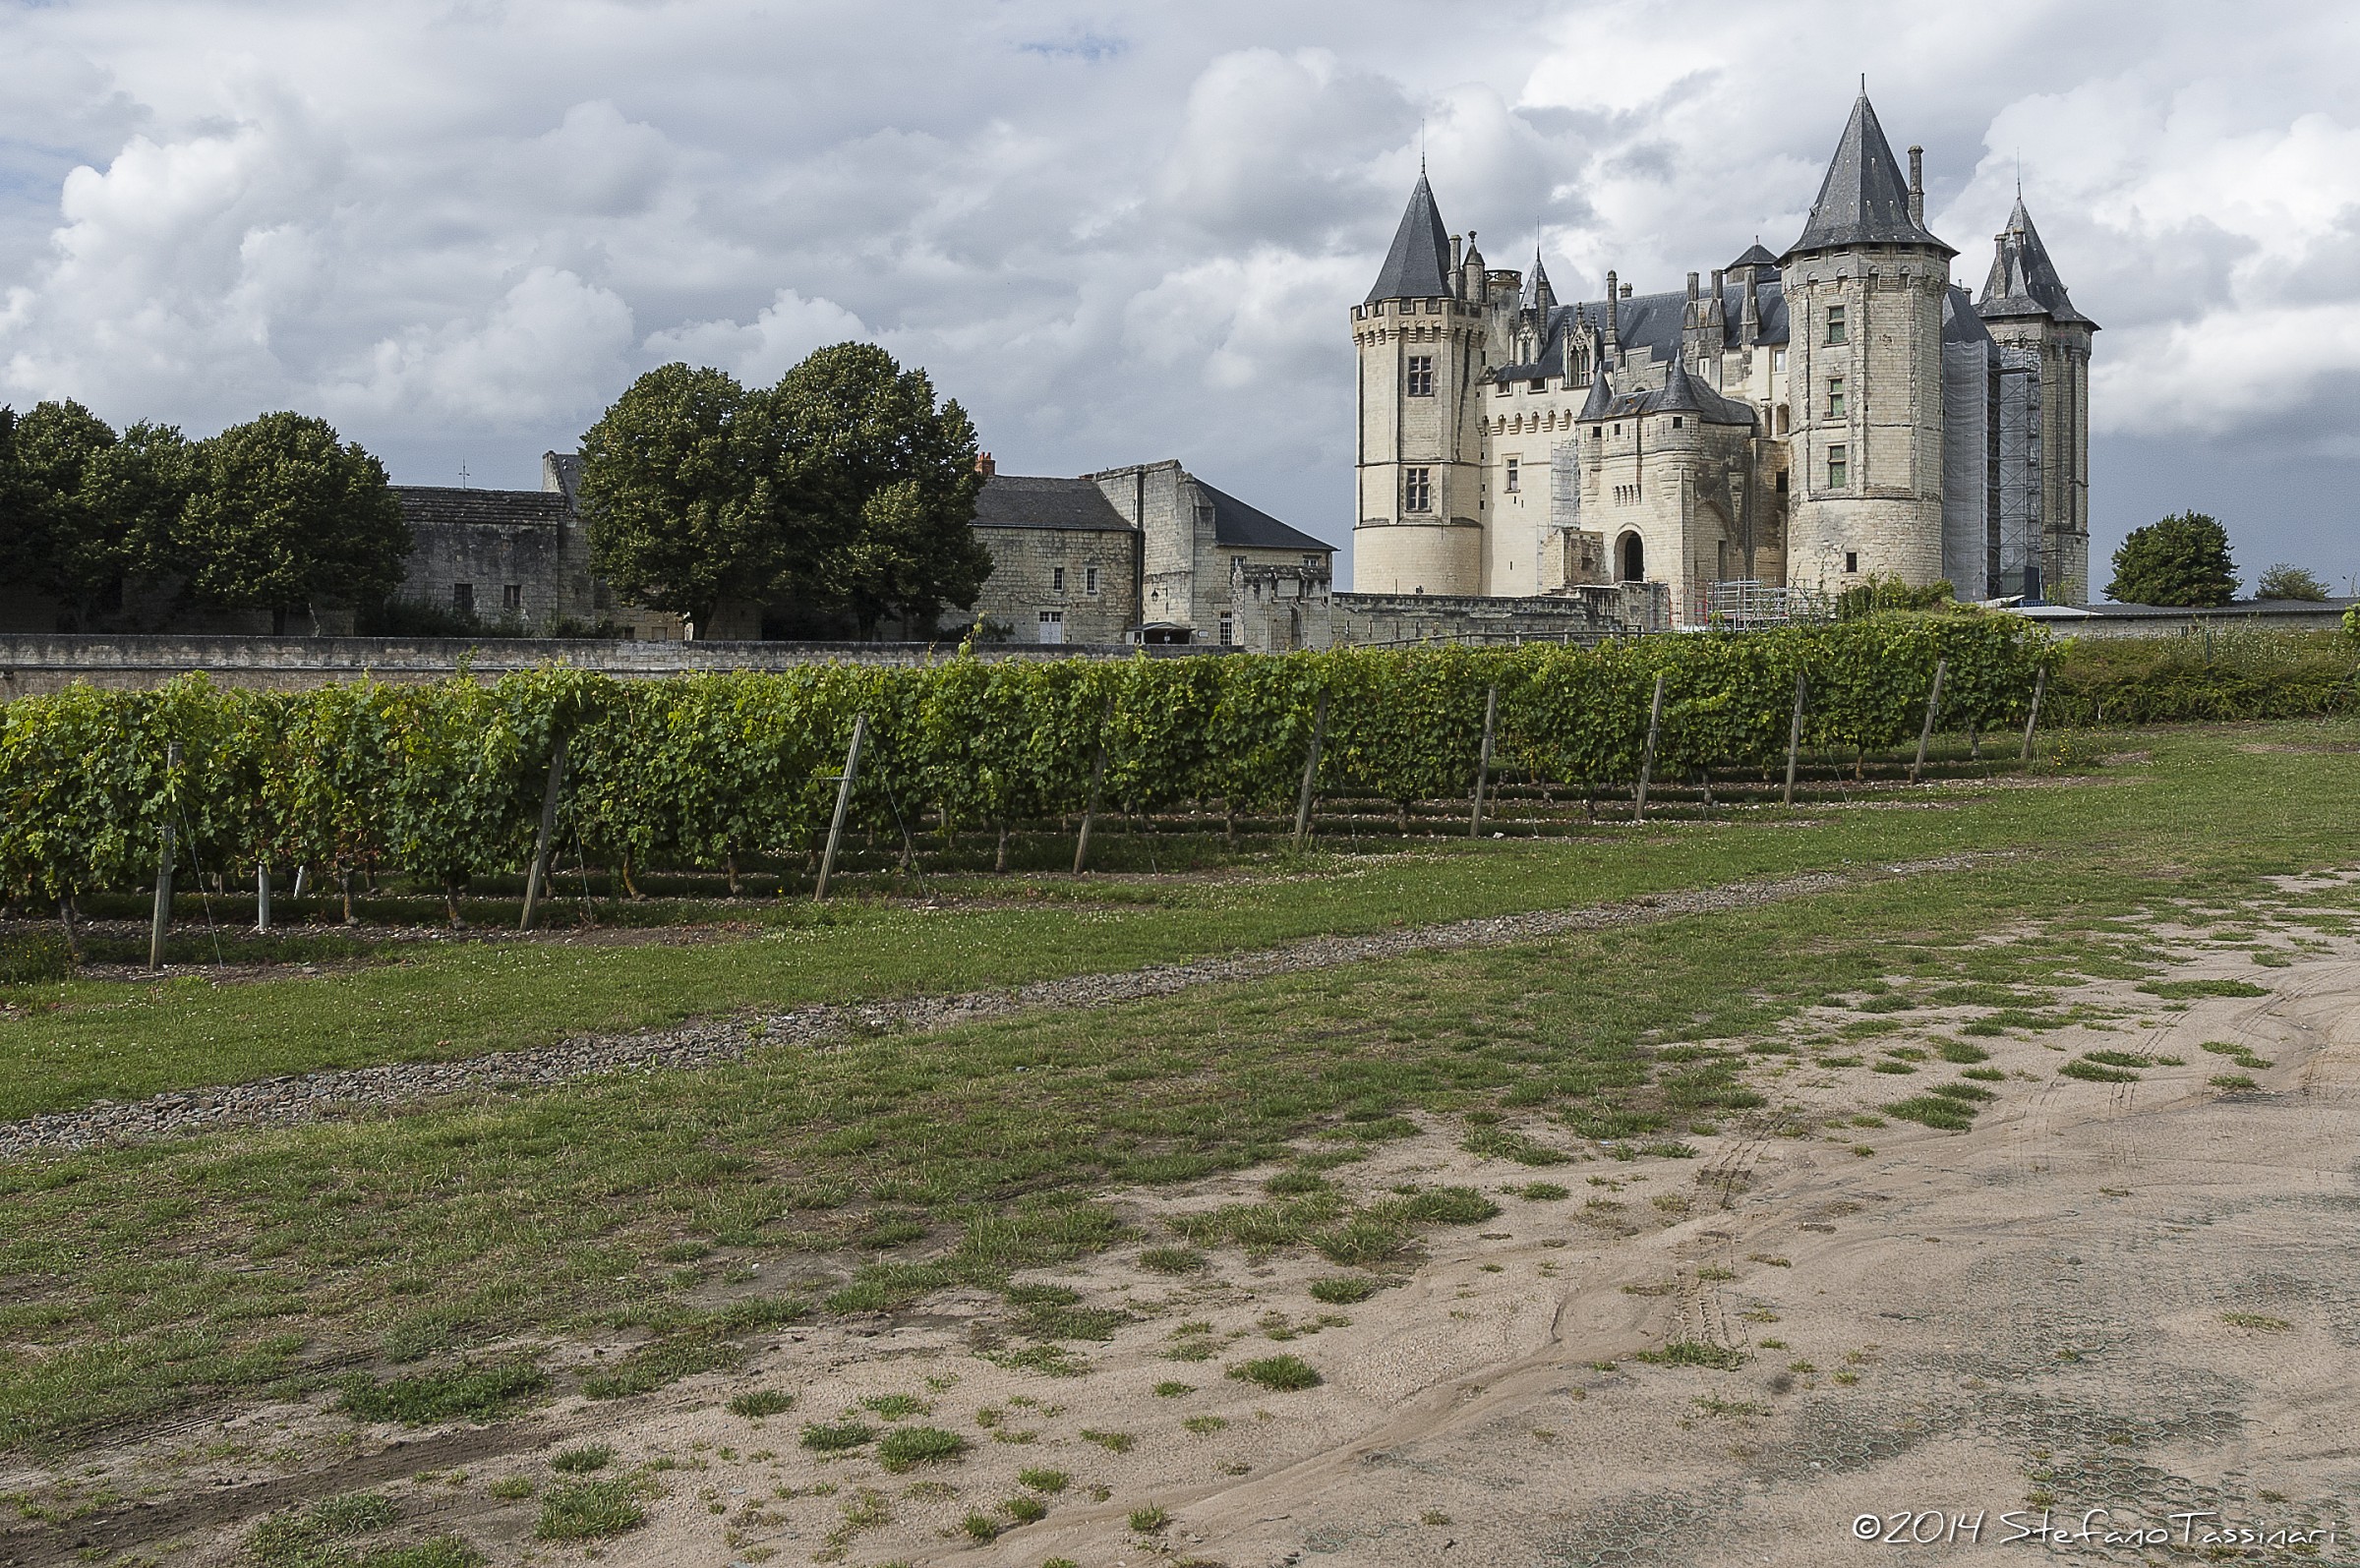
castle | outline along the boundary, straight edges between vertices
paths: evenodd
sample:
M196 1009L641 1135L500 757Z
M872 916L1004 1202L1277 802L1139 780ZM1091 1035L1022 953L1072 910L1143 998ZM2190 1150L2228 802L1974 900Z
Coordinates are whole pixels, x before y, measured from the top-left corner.
M1911 146L1906 178L1864 94L1857 100L1802 234L1779 257L1756 245L1683 291L1637 296L1610 270L1604 300L1561 305L1537 251L1529 274L1487 267L1473 238L1447 234L1423 169L1376 284L1349 314L1358 354L1355 583L1364 593L1519 598L1560 594L1600 582L1663 582L1682 623L1778 600L1783 588L1823 598L1875 575L1920 586L1947 579L1960 598L2088 599L2088 369L2094 322L2075 309L2019 195L1979 300L1950 280L1955 250L1924 227L1921 148Z

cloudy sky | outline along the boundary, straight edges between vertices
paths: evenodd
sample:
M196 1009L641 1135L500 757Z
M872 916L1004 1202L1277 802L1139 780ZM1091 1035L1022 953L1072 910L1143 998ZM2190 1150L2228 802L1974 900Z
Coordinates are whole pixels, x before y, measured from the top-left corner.
M1211 0L1152 5L1051 0L678 0L238 1L0 0L0 401L76 396L118 424L153 417L202 435L269 407L324 413L410 483L536 484L541 450L568 446L637 372L679 358L768 379L818 343L873 337L968 405L1005 472L1066 473L1165 456L1339 544L1350 531L1350 304L1366 292L1425 147L1445 218L1505 266L1543 248L1561 295L1594 293L1609 265L1647 291L1797 234L1862 71L1891 139L1926 146L1929 220L1978 286L2018 179L2079 306L2101 323L2094 384L2095 551L2101 562L2127 528L2187 505L2222 516L2248 573L2288 558L2335 581L2360 572L2360 9L2291 1L2237 10L2177 0L1981 0L1973 6Z

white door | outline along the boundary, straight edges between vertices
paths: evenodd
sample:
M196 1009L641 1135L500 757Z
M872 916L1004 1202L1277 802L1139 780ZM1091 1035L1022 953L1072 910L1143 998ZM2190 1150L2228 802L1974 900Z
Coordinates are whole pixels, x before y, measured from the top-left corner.
M1043 645L1064 643L1064 615L1062 610L1044 610L1039 612L1037 641Z

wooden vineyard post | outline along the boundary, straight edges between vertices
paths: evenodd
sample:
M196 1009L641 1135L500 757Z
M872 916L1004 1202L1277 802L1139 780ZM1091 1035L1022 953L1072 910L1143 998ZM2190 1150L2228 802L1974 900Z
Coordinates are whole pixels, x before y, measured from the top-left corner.
M163 968L166 937L170 921L175 843L175 827L169 806L161 832L151 926L150 968ZM170 776L178 771L181 755L179 743L173 742L167 746L167 798L170 796Z
M2023 736L2020 765L2029 766L2033 741L2047 677L2047 668L2043 664L2037 670L2035 691L2031 702Z
M266 859L257 859L257 916L256 929L258 933L267 933L271 928L271 881L269 867Z
M1911 783L1916 784L1919 782L1938 712L1941 693L1947 667L1947 659L1938 659L1916 755L1911 772Z
M1485 794L1494 747L1498 689L1495 683L1487 689L1485 718L1470 821L1470 838L1480 838Z
M558 806L567 760L567 742L561 736L555 745L548 775L533 859L529 870L519 929L525 932L533 931L539 903L549 885L549 869L553 852Z
M1796 682L1796 693L1792 715L1782 805L1789 808L1793 805L1798 770L1800 732L1805 709L1807 686L1805 674L1799 669Z
M1665 673L1659 670L1655 676L1649 726L1644 746L1634 804L1634 823L1643 821L1647 795L1657 749L1665 687Z
M1100 738L1097 742L1089 795L1080 825L1073 870L1077 876L1084 873L1095 813L1098 806L1106 763L1106 752L1102 725ZM1111 719L1111 704L1106 718Z
M1312 736L1300 788L1292 843L1294 850L1299 853L1305 848L1311 829L1313 807L1328 704L1328 694L1323 690L1317 699Z
M848 814L865 735L865 714L856 717L843 771L838 780L839 789L815 890L815 901L825 901Z

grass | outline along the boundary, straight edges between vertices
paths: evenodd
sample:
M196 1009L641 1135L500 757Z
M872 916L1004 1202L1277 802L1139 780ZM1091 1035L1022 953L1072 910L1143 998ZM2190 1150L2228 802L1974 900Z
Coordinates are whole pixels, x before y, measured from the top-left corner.
M1061 1470L1045 1468L1029 1468L1019 1472L1018 1480L1021 1484L1036 1492L1053 1495L1066 1489L1070 1482L1070 1474Z
M791 1392L771 1389L753 1390L734 1397L728 1403L727 1408L731 1414L745 1418L759 1419L784 1413L794 1407L796 1396Z
M1248 1361L1228 1368L1227 1375L1274 1391L1288 1392L1305 1390L1322 1385L1324 1379L1317 1370L1292 1354Z
M647 1516L640 1500L641 1484L623 1480L567 1482L553 1487L545 1494L534 1534L538 1540L561 1542L609 1539L644 1525Z
M2149 982L2138 987L2141 991L2167 1000L2193 1000L2207 998L2250 998L2268 995L2267 989L2247 981L2232 979L2187 979Z
M2135 1082L2141 1080L2141 1074L2134 1069L2110 1065L2084 1056L2069 1060L2058 1069L2059 1075L2092 1082Z
M480 1366L462 1366L379 1380L366 1374L349 1375L341 1384L337 1407L358 1420L418 1425L458 1419L484 1423L510 1412L549 1387L549 1376L528 1362L509 1362Z
M1314 1300L1330 1305L1350 1305L1366 1300L1383 1288L1384 1282L1377 1277L1363 1274L1321 1277L1311 1281L1306 1289Z
M1657 1365L1730 1370L1740 1366L1746 1359L1742 1352L1703 1341L1682 1339L1669 1342L1660 1350L1637 1352L1634 1358L1642 1362Z
M1128 1526L1136 1534L1144 1536L1161 1533L1168 1528L1172 1516L1163 1508L1153 1504L1130 1510L1127 1519Z
M1138 1257L1139 1266L1160 1274L1177 1275L1201 1272L1208 1267L1209 1260L1204 1253L1194 1249L1181 1247L1154 1247L1143 1250Z
M837 1423L809 1424L803 1427L800 1437L801 1446L814 1452L825 1453L841 1452L866 1445L876 1437L875 1429L857 1420L848 1420Z
M554 1455L550 1462L551 1469L561 1474L590 1474L606 1468L614 1459L616 1451L608 1444L591 1444L564 1449Z
M893 1429L877 1444L876 1453L880 1464L888 1471L898 1473L906 1472L919 1465L944 1463L959 1458L970 1447L967 1439L949 1431L929 1426L906 1426Z
M489 1343L632 1327L649 1339L593 1373L614 1398L732 1364L760 1325L825 1312L894 1311L949 1288L1006 1289L1011 1275L1100 1250L1127 1238L1095 1195L1113 1186L1161 1187L1288 1159L1305 1170L1430 1119L1502 1111L1558 1138L1672 1152L1680 1130L1768 1104L1742 1053L1673 1056L1683 1047L1771 1035L1877 979L1936 999L1947 986L1985 987L2002 1012L2047 1020L2052 993L2089 977L2153 979L2156 966L2137 919L2193 900L2283 907L2269 876L2347 862L2343 805L2360 786L2360 757L2242 752L2257 734L2349 743L2360 724L2141 735L2155 760L2096 787L1957 791L1944 812L1834 814L1825 826L1674 825L1559 842L1502 842L1360 864L1317 859L1295 878L1177 886L1134 906L1061 905L1054 920L994 924L1003 911L842 909L843 923L786 924L747 943L597 951L611 983L573 950L451 949L361 973L133 992L19 986L0 1024L0 1084L10 1094L146 1093L197 1060L214 1076L282 1068L248 1051L254 1037L322 1039L316 1018L353 1008L352 1060L532 1042L487 1025L502 986L539 987L556 1029L626 1016L614 987L642 987L653 1009L731 1001L727 985L697 993L727 954L795 997L999 981L1333 930L1624 896L1661 886L1976 850L2016 850L2016 860L1697 917L1268 979L1111 1008L1039 1014L814 1051L773 1046L704 1072L634 1074L350 1121L1 1162L0 1451L51 1447L175 1410L323 1386L312 1362L359 1354L458 1368ZM1498 1205L1466 1188L1352 1199L1316 1190L1218 1212L1170 1250L1308 1249L1357 1270L1402 1255L1426 1227L1489 1219ZM852 1249L879 1211L925 1216L926 1240L825 1284L814 1256ZM370 1408L426 1410L433 1370L355 1381ZM1042 1300L1010 1304L1012 1327L1070 1328L1097 1307ZM766 1262L717 1308L707 1249ZM1966 1126L1973 1102L1931 1092L1903 1102ZM884 966L862 981L835 946L857 935ZM1059 1362L1074 1358L1047 1339L1005 1355ZM786 979L782 950L808 951L812 969Z

